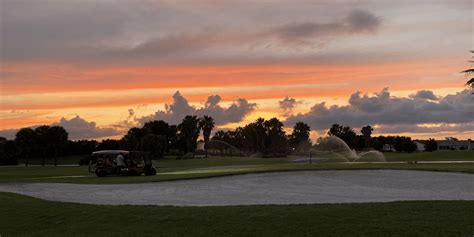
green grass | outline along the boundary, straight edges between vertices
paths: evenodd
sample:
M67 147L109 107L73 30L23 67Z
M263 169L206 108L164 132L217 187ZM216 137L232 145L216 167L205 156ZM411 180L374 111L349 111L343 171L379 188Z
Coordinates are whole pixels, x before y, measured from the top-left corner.
M87 172L87 167L16 167L0 168L0 182L59 182L82 183L101 183L105 184L120 183L128 183L151 182L182 179L210 177L219 176L261 172L280 171L313 170L343 170L366 169L392 169L415 170L442 171L465 172L474 173L474 163L464 164L410 164L406 163L394 164L370 164L360 163L346 164L342 163L306 164L279 163L275 164L247 165L209 166L200 166L204 164L199 163L194 166L189 166L185 168L176 167L171 163L162 165L158 161L158 174L154 176L116 177L111 177L99 178L94 175Z
M409 164L405 161L411 161L415 160L422 161L432 160L436 161L447 160L474 160L474 151L440 151L429 153L386 153L387 161L403 161L405 163L394 164L390 163L382 164L354 163L350 164L346 163L336 163L302 164L291 163L290 158L259 158L237 157L214 157L202 159L198 159L178 160L171 158L156 161L155 165L159 174L155 176L125 177L115 177L97 178L94 174L88 173L86 166L80 167L54 167L50 166L44 167L33 166L29 167L0 167L0 182L61 182L84 183L126 183L149 182L194 178L210 177L258 172L281 171L306 170L339 170L362 169L395 169L414 170L447 171L474 173L474 163L456 164Z
M15 194L0 193L0 235L5 236L160 236L431 236L472 236L474 232L474 201L430 201L354 204L325 204L303 205L263 206L205 207L170 207L148 206L107 206L76 204L45 201Z
M474 161L474 151L469 151L463 150L465 151L456 150L458 151L446 151L424 152L404 153L394 152L390 152L384 153L387 161L451 161L455 160L460 161Z
M70 165L74 164L75 165L79 164L79 160L82 158L88 156L86 155L72 155L70 156L62 156L57 158L57 164L60 165ZM33 165L42 165L42 161L43 162L41 158L31 158L28 160L28 164ZM54 158L46 158L45 161L45 165L54 165ZM25 159L21 159L20 158L19 163L23 165L24 164L26 160Z

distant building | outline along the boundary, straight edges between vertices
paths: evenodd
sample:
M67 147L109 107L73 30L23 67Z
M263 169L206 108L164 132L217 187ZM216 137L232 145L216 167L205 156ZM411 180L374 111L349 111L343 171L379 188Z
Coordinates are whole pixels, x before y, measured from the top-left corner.
M474 150L474 142L471 140L453 140L449 139L451 140L440 140L436 141L438 145L438 150Z
M413 142L415 143L417 147L417 151L425 151L425 144L422 143L418 141Z

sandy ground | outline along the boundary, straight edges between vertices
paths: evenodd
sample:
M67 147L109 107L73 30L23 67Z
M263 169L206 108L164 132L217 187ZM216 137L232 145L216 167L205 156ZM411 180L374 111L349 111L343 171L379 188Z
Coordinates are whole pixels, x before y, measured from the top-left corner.
M306 171L251 174L201 179L135 184L103 185L48 183L16 184L0 184L0 191L17 193L48 200L68 202L98 204L159 205L188 206L215 206L238 205L325 203L346 203L385 202L407 200L474 200L474 175L470 174L420 171L378 170L353 170L351 171Z

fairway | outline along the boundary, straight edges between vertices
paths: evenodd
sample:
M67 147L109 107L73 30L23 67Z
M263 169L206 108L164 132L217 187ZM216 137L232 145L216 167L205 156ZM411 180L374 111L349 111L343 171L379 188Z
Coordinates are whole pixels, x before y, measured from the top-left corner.
M55 182L102 184L137 183L198 178L222 176L240 174L281 171L316 170L351 170L374 169L416 170L462 172L474 173L474 163L421 163L428 161L474 161L474 151L439 151L435 152L403 153L385 153L388 163L319 163L316 156L314 164L304 163L294 163L292 158L261 158L239 157L214 157L199 159L177 160L173 157L153 161L159 173L155 176L115 177L98 178L93 174L88 172L87 166L65 167L48 166L44 167L38 166L24 167L20 166L12 167L0 167L0 183L19 182L24 183ZM410 161L420 161L420 163L414 163Z
M438 201L355 204L325 204L303 205L262 206L210 207L167 207L145 206L103 206L50 202L14 194L0 193L0 235L5 236L168 236L317 236L466 236L471 236L474 231L474 201Z

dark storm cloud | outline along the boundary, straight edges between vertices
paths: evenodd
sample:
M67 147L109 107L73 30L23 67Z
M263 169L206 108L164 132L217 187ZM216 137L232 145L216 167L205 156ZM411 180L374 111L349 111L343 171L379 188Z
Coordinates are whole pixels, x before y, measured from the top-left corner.
M324 44L336 37L353 34L374 32L381 23L380 19L367 11L350 11L347 16L321 23L318 16L309 21L294 22L287 16L282 16L284 22L274 22L271 18L263 21L268 23L260 25L248 25L248 23L236 23L238 28L227 27L234 23L225 17L219 20L211 18L209 12L223 9L204 7L197 3L196 9L190 9L183 5L165 1L123 1L119 0L89 1L56 1L52 0L30 1L21 1L7 0L1 2L1 32L2 38L0 46L2 59L15 61L24 60L66 60L85 63L142 62L158 63L169 62L182 62L188 60L210 61L222 62L229 59L244 61L262 57L261 51L258 55L248 54L254 49L259 49L270 54L275 50L266 47L273 43L273 47L286 48L300 47L302 42ZM196 21L197 16L200 20Z
M140 124L143 124L148 121L155 120L163 120L171 124L179 124L186 115L195 115L199 117L206 115L214 118L216 125L221 125L229 123L234 123L242 121L246 115L253 111L256 107L256 104L250 103L245 99L240 98L236 100L228 107L222 107L220 104L221 97L217 95L209 96L203 107L197 108L189 104L186 98L177 91L173 96L173 103L165 105L165 110L160 110L151 115L143 117L137 119Z
M381 19L370 12L360 10L356 10L349 13L349 14L344 20L327 23L307 22L293 23L277 28L271 32L283 40L288 42L299 41L310 41L319 38L325 38L338 36L359 33L368 33L375 32L381 24Z
M156 55L168 57L184 56L189 57L197 53L211 49L224 46L231 47L243 47L251 45L251 48L263 48L268 47L270 41L276 41L279 47L289 48L300 47L301 43L318 44L320 45L328 42L334 38L347 35L362 33L374 33L381 24L380 18L367 11L356 10L351 12L348 16L341 20L328 23L317 23L317 21L292 23L277 27L268 27L271 29L243 30L237 33L224 30L220 31L206 31L198 33L187 33L171 34L147 41L128 49L111 50L107 54L112 57L155 58L162 61ZM212 51L208 57L212 56Z
M299 121L306 122L312 127L318 130L328 129L332 124L336 123L359 127L369 124L377 124L383 126L391 126L393 132L395 132L398 125L412 125L432 123L451 124L458 124L461 132L464 124L469 124L474 122L474 98L470 91L466 90L439 98L437 102L424 99L399 97L391 96L387 88L372 96L361 94L359 91L351 95L347 106L326 106L325 102L314 105L307 113L294 115L287 118L287 127ZM404 131L406 129L402 129L398 132ZM425 91L420 94L426 94Z
M394 134L401 133L426 133L449 132L454 132L459 134L466 133L474 133L474 123L465 123L463 124L458 124L454 125L450 124L443 124L436 126L409 125L384 125L383 127L377 128L377 133L390 133Z

